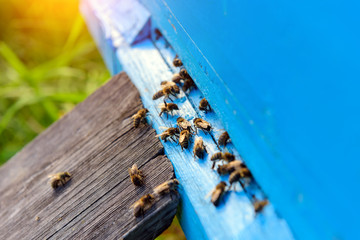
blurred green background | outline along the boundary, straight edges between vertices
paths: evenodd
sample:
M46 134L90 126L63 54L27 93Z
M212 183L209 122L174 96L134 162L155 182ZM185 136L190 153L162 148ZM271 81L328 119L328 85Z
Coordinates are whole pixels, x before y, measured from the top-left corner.
M90 94L109 79L110 75L105 66L78 10L79 1L75 0L0 0L0 165L4 163L35 137L55 121L72 109L76 104L82 101ZM177 240L185 238L176 218L171 227L157 239Z

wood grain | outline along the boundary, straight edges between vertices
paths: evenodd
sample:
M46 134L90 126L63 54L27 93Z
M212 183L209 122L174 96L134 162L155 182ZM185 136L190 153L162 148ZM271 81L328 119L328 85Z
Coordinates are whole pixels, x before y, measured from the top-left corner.
M136 200L159 184L174 177L172 165L163 154L163 147L155 135L155 131L149 126L133 129L131 116L142 107L138 91L124 72L115 76L105 85L35 139L0 169L0 239L112 239L116 238L133 239L153 239L169 226L175 214L179 200L178 194L172 194L163 198L141 218L135 218L130 207ZM48 175L61 171L69 171L72 175L72 179L64 188L54 191L48 182ZM140 188L132 185L127 171L135 162L144 173L146 185Z

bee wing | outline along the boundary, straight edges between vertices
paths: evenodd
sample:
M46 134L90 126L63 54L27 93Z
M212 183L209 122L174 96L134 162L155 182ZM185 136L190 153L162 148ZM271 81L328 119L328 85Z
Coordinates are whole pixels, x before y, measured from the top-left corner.
M157 106L160 108L166 107L165 106L165 104L163 103L161 103Z
M183 142L185 140L186 134L181 134L179 140L179 142Z
M216 190L212 190L205 195L205 199L209 198L214 192Z
M215 202L218 198L219 199L222 193L222 191L218 190L214 190L216 191L213 191L211 198L211 202Z
M203 120L204 121L199 121L197 124L202 128L206 128L211 125L207 122Z
M164 132L155 136L156 137L160 137L166 135L166 133Z
M161 86L164 87L168 86L172 86L177 85L173 82L167 81L163 81L162 83L161 81Z
M163 129L168 129L168 127L161 126L158 128Z

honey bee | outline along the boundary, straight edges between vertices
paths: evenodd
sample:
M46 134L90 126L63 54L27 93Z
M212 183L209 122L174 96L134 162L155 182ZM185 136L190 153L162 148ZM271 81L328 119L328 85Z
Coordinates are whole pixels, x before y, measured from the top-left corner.
M200 118L196 118L193 120L196 130L198 129L202 129L205 133L205 131L209 132L210 131L212 127L211 127L210 123Z
M172 114L174 110L179 110L178 106L176 105L178 104L170 103L166 103L166 102L163 104L158 105L160 106L161 112L160 111L159 116L162 116L163 113L166 113L167 115L167 119L168 117L169 111Z
M219 146L223 146L225 147L227 143L227 142L230 138L229 134L227 134L229 133L225 131L225 132L221 134L218 140L218 144Z
M180 70L179 75L184 79L186 79L191 78L187 71L183 66Z
M235 156L232 154L227 152L223 153L222 152L218 152L216 153L211 156L211 161L213 161L212 170L215 166L215 161L221 160L225 160L226 162L230 162L235 160Z
M48 176L50 177L50 183L53 189L58 189L56 188L61 187L65 185L71 178L71 174L68 172L59 172L59 173Z
M164 100L165 102L165 99L169 99L169 100L173 101L170 97L170 95L174 96L175 98L177 93L180 93L180 90L178 86L176 85L174 86L167 85L163 86L162 90L160 90L153 95L152 99L155 100L156 100L164 96L165 96Z
M134 216L136 217L143 216L146 210L148 210L152 206L155 199L153 195L151 194L147 194L143 196L130 207L134 209Z
M190 135L191 135L189 131L187 130L182 130L180 134L179 143L181 147L182 151L184 148L187 149L189 144L190 139Z
M133 125L134 123L134 128L135 128L139 127L140 123L141 123L145 124L146 122L145 116L147 116L145 115L149 112L146 108L142 108L144 109L141 109L134 115L132 117L134 120Z
M155 40L158 40L163 36L159 29L156 28L154 32L155 34Z
M164 89L166 87L171 87L171 93L174 94L178 94L180 93L180 89L179 86L177 86L175 82L167 81L163 81L162 80L161 85Z
M208 111L212 111L212 110L209 103L208 102L204 97L200 102L199 105L199 110L204 111L207 113Z
M246 191L245 186L241 180L245 178L251 178L252 176L252 175L248 168L244 167L246 168L241 168L237 169L230 174L229 178L230 188L235 182L239 182L246 193Z
M136 186L142 186L144 183L144 176L141 170L140 171L135 163L131 168L128 169L129 174L131 179L131 182Z
M269 201L267 199L263 200L257 200L255 196L253 194L253 202L254 210L256 214L260 212L264 209L265 206L269 204Z
M194 87L196 87L196 86L193 80L191 79L193 78L187 78L187 80L186 78L182 87L182 90L185 92L190 89Z
M202 159L204 156L204 152L207 152L205 145L204 145L202 137L199 137L195 139L193 151L194 157L194 159L196 155L199 159Z
M154 196L159 197L168 193L171 191L176 191L178 184L179 186L179 181L177 179L174 179L167 181L159 185L154 189L153 194Z
M229 164L223 164L225 165L218 166L217 171L220 175L228 174L231 173L237 169L244 168L246 168L245 164L240 160L234 160L234 161L227 163Z
M191 128L191 123L182 117L178 117L177 120L177 124L180 129L181 130L185 130L185 129L189 131L189 132L193 131L192 126Z
M175 73L172 78L172 81L175 83L179 84L180 82L183 78L184 77L181 77L179 73Z
M169 128L168 128L162 133L158 135L156 135L156 137L160 137L165 143L169 137L173 140L176 141L173 138L173 136L175 136L180 133L178 128L171 127Z
M221 181L215 188L212 192L211 197L211 202L215 205L213 206L218 206L223 195L224 195L225 191L225 189L227 185L224 181Z
M173 65L176 67L179 67L183 65L182 61L178 58L176 56L173 61Z

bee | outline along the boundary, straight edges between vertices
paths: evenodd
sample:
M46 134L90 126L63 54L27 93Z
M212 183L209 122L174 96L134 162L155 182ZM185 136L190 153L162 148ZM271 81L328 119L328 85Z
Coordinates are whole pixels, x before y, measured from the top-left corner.
M180 93L180 89L179 86L177 86L175 82L167 81L163 81L162 80L161 85L164 89L166 87L171 87L171 93L174 94L178 94Z
M211 127L210 123L200 118L196 118L193 120L196 130L198 129L198 128L208 132L210 131L212 127Z
M173 179L168 181L167 181L157 186L153 191L153 195L159 197L168 193L171 191L176 191L178 184L179 186L179 181L177 179Z
M204 97L200 102L199 105L199 110L204 111L207 113L207 111L212 111L212 110L209 103L208 102Z
M192 126L191 128L191 123L182 117L178 117L177 120L177 124L180 129L181 130L185 130L185 129L189 131L189 132L193 131Z
M204 152L207 152L205 145L204 145L202 137L199 137L195 139L195 141L193 151L194 157L195 159L195 155L196 156L201 159L204 157Z
M132 117L134 120L133 125L134 123L134 128L135 128L139 127L140 123L141 123L145 124L146 122L145 116L147 116L145 115L149 112L146 108L142 108L144 109L141 109L134 115Z
M225 132L221 134L218 140L218 146L223 146L225 147L227 143L230 138L229 134L227 134L229 133L225 131Z
M231 173L237 169L244 168L246 168L245 164L240 160L234 160L234 161L227 163L229 164L223 164L225 165L218 166L217 171L220 175L228 174Z
M225 191L225 189L227 185L224 181L221 181L215 188L212 192L211 195L211 202L215 205L213 206L218 206L223 195L224 195Z
M65 185L71 178L71 174L68 172L59 172L59 173L48 176L50 177L50 183L53 189L58 189L56 188L61 187Z
M173 65L176 67L179 67L183 65L182 61L178 58L176 56L173 61Z
M254 210L256 214L260 212L264 209L265 206L269 204L269 201L267 199L263 200L257 200L255 196L253 194L253 202Z
M173 140L176 141L173 138L173 136L175 136L180 133L178 128L171 127L169 128L168 128L162 133L158 135L156 135L156 137L160 137L165 143L169 137Z
M178 106L176 105L178 104L170 103L166 103L166 102L163 104L158 105L160 106L161 112L160 111L159 116L162 116L163 113L166 113L167 115L167 119L168 117L169 111L172 114L174 110L179 110Z
M158 40L163 36L159 29L156 28L154 32L155 34L155 40Z
M189 131L187 130L182 130L180 134L179 143L181 147L182 151L184 148L187 149L189 144L190 139L190 135L191 135Z
M141 170L140 171L135 163L131 168L128 169L129 174L131 179L131 182L136 186L142 186L144 183L144 176Z
M179 73L175 73L172 78L172 81L175 83L179 84L180 82L183 78L184 77L181 77Z
M196 87L196 86L192 78L187 78L184 82L183 87L182 85L182 90L185 92L190 89L194 87Z
M184 79L186 79L191 78L187 71L183 66L180 70L179 75Z
M155 199L153 195L151 194L147 194L143 196L130 207L134 209L134 216L136 217L143 216L146 210L148 210L152 206Z
M241 180L245 178L251 178L252 176L252 175L248 168L244 167L246 168L243 168L237 169L230 174L229 178L230 188L235 182L239 182L246 193L246 191L245 186Z
M235 156L232 154L227 152L223 153L222 152L218 152L216 153L211 156L211 161L213 161L212 170L215 166L215 161L220 160L225 160L226 162L230 162L235 160Z
M180 93L180 90L178 86L176 85L174 86L167 85L163 86L162 90L160 90L153 95L152 99L155 100L156 100L164 96L165 96L164 100L165 102L165 99L170 99L168 100L174 101L170 98L170 94L171 95L176 97L176 93Z

